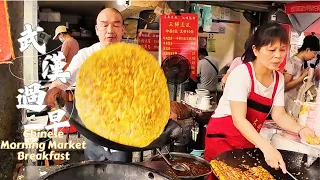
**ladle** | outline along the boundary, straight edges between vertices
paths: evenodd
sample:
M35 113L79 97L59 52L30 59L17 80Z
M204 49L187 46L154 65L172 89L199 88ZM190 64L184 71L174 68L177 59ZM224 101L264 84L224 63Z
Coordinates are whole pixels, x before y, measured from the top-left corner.
M185 165L181 164L174 164L174 165L170 163L168 159L164 156L158 148L156 148L158 152L170 167L171 167L175 170L180 171L185 171L187 169Z
M165 148L170 158L170 160L174 160L174 159L170 153L170 152L167 147L166 145Z
M183 163L179 163L175 165L182 166L186 169L185 170L189 171L192 175L194 175L190 168L185 164ZM174 160L174 159L170 153L170 152L167 147L166 145L165 148L170 158L170 160Z

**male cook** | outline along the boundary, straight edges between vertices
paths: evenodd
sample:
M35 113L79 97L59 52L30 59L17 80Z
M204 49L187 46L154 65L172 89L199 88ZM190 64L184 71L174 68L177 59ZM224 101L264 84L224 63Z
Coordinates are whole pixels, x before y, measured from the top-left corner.
M45 98L45 102L48 106L55 107L55 98L57 95L66 99L67 99L65 90L71 85L75 83L77 77L77 73L79 69L85 60L95 52L109 45L109 44L116 43L121 41L125 31L123 24L123 19L121 14L118 10L111 8L106 8L100 12L97 18L97 23L95 27L99 42L94 44L89 47L81 49L73 58L69 66L66 71L70 72L71 76L67 81L67 83L63 83L59 80L53 82ZM92 142L88 140L85 141L87 142L85 152L90 160L98 161L102 161L107 160L113 161L132 162L132 153L119 151L108 149Z

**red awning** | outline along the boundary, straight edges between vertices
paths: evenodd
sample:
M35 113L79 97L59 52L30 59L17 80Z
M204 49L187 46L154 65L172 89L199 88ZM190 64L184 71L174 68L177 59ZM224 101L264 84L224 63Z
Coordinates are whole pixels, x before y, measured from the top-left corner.
M285 11L288 16L290 20L294 30L300 34L303 32L313 24L317 22L318 19L319 21L320 15L320 1L301 1L303 2L298 2L290 3L285 5Z
M320 37L320 19L319 19L315 22L304 31L305 36L310 35L313 33L315 33L315 36Z
M288 4L285 7L285 12L288 14L307 13L320 13L320 1L304 1L302 2L296 2Z

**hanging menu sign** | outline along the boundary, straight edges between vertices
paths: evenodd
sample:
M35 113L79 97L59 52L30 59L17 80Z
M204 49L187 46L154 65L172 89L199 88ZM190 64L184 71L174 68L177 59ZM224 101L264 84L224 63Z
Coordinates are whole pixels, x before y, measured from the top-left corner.
M178 54L184 56L190 62L191 68L191 78L195 79L197 73L198 51L198 14L183 13L180 15L173 14L167 15L160 15L160 29L161 45L160 43L161 49L161 60L163 61L166 57L171 55Z
M140 30L139 31L138 44L142 46L148 51L158 51L159 49L159 33L157 32L151 32Z
M290 3L285 5L285 13L288 14L305 13L320 13L320 2L318 1L314 1L312 2L309 1L305 2L296 2Z

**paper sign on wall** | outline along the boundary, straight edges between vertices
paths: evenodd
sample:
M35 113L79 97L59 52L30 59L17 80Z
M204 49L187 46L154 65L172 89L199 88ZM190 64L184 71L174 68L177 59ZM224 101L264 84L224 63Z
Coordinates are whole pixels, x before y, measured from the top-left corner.
M230 20L230 11L232 11L228 8L223 8L224 12L223 20Z
M219 29L220 25L221 24L213 22L211 26L211 32L219 33Z
M219 19L217 20L221 19L221 10L222 8L221 7L213 6L212 7L212 15L213 15L212 19Z
M207 44L207 50L210 52L215 52L215 42L216 40L212 38L210 39L208 39Z

